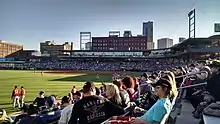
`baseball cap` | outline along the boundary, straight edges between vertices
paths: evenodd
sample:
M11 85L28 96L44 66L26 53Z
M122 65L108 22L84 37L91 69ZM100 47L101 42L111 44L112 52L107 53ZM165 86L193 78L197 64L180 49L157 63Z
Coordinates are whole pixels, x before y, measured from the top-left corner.
M48 106L52 106L55 102L55 97L51 96L50 96L48 98L47 96L46 102L50 105Z
M83 92L88 92L92 90L93 89L95 89L95 84L92 82L86 82L83 87Z
M170 83L167 79L161 78L161 79L156 82L157 83L152 84L153 87L159 86L163 86L169 89L171 89L171 87L172 87Z

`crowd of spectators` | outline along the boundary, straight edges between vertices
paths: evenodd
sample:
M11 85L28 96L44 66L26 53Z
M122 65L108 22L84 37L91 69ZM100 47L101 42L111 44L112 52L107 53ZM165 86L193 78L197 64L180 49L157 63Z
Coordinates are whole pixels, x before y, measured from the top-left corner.
M152 72L160 70L164 70L165 68L169 69L176 66L179 66L186 63L183 62L175 61L153 60L139 61L110 61L112 60L106 61L102 61L86 60L82 61L78 60L67 60L63 61L53 60L46 60L48 61L34 62L28 62L24 64L21 66L17 66L18 68L31 69L29 68L40 70L65 70L95 70L114 71L124 71L122 70L131 71L143 71Z
M200 119L202 124L202 114L205 107L220 100L219 96L220 93L218 89L220 86L219 80L220 80L220 61L213 61L212 64L207 65L206 61L198 61L196 65L192 64L187 67L183 66L178 67L174 67L169 71L161 69L159 73L153 73L151 74L145 73L139 77L133 77L127 76L121 79L115 80L111 83L103 83L101 87L97 87L93 82L86 82L81 90L79 90L74 86L70 93L63 97L60 103L55 95L51 95L47 97L44 96L45 92L40 92L38 97L34 101L34 103L28 106L24 104L22 116L17 116L15 120L19 124L59 123L60 124L99 124L110 118L109 123L120 123L139 124L160 123L165 115L171 111L172 107L171 103L178 95L178 87L200 83L206 81L208 86L204 86L195 88L187 89L186 98L194 107L193 116ZM126 117L119 116L127 112L128 111L131 113ZM186 74L193 74L185 78L180 76L185 75ZM54 64L50 63L50 67L54 67ZM58 67L66 67L65 65L61 65ZM49 67L46 63L44 67ZM196 72L203 71L200 73Z

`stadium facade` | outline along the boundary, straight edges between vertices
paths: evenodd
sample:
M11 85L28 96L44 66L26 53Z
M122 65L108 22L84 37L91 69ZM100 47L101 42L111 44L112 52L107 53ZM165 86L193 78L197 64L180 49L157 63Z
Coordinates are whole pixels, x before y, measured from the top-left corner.
M16 52L21 51L23 50L23 46L21 45L9 43L5 41L1 41L0 39L0 58L5 58L10 55Z

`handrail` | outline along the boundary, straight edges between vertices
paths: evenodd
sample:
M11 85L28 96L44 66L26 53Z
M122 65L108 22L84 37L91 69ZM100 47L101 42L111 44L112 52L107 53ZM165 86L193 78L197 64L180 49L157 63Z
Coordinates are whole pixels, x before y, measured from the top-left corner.
M204 73L208 74L208 72L206 71L199 71L201 72L192 73L184 75L174 77L177 78L187 77L193 75Z
M177 89L183 89L195 87L200 86L207 85L207 82L203 82L205 83L196 84L187 86L180 87Z
M208 74L208 72L206 71L202 71L194 73L193 73L180 76L175 77L175 78L179 78L184 77L183 80L183 81L180 86L181 87L183 87L186 80L188 76L194 75L202 73L204 73Z

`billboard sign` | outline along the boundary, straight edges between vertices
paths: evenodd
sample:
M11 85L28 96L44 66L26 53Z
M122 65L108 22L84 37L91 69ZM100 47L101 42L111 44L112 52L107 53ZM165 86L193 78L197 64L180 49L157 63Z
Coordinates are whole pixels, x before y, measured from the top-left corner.
M214 31L216 32L220 32L220 23L215 23L214 26Z

